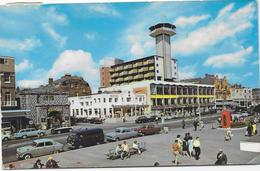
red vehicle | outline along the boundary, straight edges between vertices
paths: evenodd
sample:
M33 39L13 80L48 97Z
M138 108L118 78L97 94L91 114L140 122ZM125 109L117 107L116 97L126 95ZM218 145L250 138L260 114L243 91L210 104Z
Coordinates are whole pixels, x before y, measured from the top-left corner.
M137 134L141 136L145 135L149 135L156 134L160 133L161 129L160 127L156 127L155 125L151 124L147 125L145 125L141 127L133 129L139 133Z

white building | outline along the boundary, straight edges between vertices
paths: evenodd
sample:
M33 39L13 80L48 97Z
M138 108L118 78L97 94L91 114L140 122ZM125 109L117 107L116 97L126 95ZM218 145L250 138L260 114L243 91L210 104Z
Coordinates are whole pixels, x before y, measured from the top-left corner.
M122 113L126 114L129 116L134 116L143 115L144 113L144 109L147 102L145 101L147 100L145 94L139 93L133 94L133 92L131 91L112 91L108 92L104 92L99 94L93 94L89 96L71 97L69 99L71 105L70 106L71 116L74 116L78 118L90 118L94 117L105 118L118 118L122 117Z
M252 92L252 88L243 87L240 85L232 85L230 89L231 95L230 97L234 104L238 106L245 107L251 106L253 97Z

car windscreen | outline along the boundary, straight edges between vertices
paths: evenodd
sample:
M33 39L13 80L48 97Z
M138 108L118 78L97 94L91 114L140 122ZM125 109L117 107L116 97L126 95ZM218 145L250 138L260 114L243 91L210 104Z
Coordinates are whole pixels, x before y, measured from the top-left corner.
M115 129L115 132L120 133L122 131L119 129Z

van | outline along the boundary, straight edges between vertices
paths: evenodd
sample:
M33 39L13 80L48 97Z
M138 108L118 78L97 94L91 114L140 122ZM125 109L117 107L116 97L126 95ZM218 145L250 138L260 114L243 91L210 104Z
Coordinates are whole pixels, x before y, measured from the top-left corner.
M81 128L76 130L69 135L67 139L67 143L75 148L79 148L81 146L85 147L94 145L104 143L104 136L103 129L99 128Z

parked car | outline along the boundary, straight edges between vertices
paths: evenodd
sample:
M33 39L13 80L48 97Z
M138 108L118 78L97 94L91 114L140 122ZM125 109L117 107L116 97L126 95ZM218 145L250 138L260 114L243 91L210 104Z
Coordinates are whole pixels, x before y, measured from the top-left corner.
M158 115L154 115L148 118L149 122L155 122L156 120L157 117L157 121L161 121L161 117L157 116Z
M53 134L57 134L71 132L73 131L73 128L71 127L59 127L61 128L56 128L51 130L52 135Z
M88 120L90 124L91 123L98 124L102 124L103 122L104 121L100 118L94 117Z
M104 143L104 136L103 129L99 128L81 128L72 132L67 138L67 144L75 148L79 148L80 146L84 146L84 147L98 144L103 143Z
M135 127L135 131L139 132L138 133L138 135L142 136L145 135L149 135L156 134L160 133L161 129L160 127L156 127L155 125L151 124L147 125L143 125L142 127L136 128Z
M2 131L2 135L1 133L2 137L2 141L6 141L11 139L11 134L5 131Z
M54 153L63 151L63 149L64 145L51 139L36 139L38 140L33 140L33 141L32 145L22 147L18 148L17 149L17 158L20 159L25 159L25 160L29 159L33 157L43 156L44 155L48 155Z
M16 138L25 138L29 137L38 136L42 137L42 136L46 135L46 130L37 130L34 128L29 128L25 129L22 129L15 133L14 136Z
M116 128L114 132L107 133L106 136L107 141L119 141L119 140L131 138L136 137L138 136L138 132L130 128L122 127L118 127L120 128Z
M145 123L149 122L149 118L148 118L145 116L142 116L138 117L135 121L135 123Z

